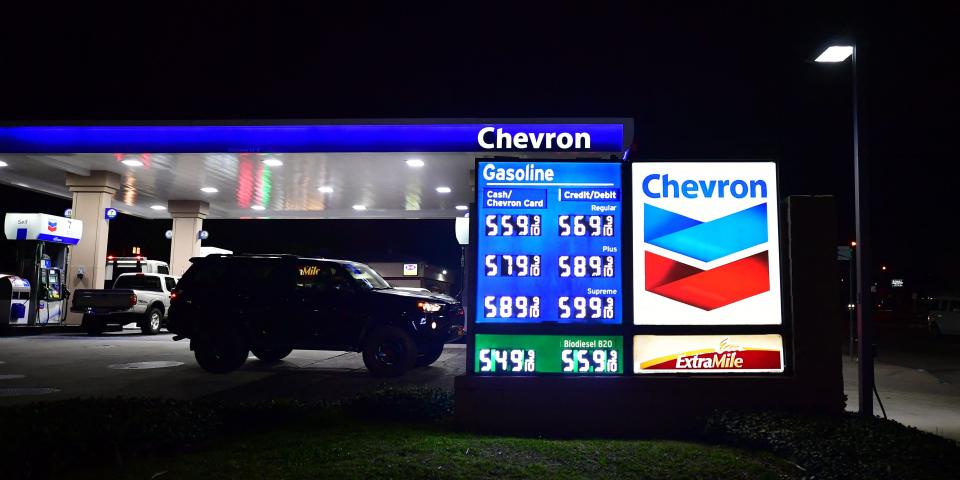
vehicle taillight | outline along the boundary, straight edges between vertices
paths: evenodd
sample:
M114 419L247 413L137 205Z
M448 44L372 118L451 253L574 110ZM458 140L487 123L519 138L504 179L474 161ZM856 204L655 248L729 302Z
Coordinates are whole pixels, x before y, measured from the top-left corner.
M172 291L169 296L170 300L173 301L177 298L177 293L176 291Z
M137 303L137 298L136 294L131 293L129 297L129 305L131 306L135 306Z

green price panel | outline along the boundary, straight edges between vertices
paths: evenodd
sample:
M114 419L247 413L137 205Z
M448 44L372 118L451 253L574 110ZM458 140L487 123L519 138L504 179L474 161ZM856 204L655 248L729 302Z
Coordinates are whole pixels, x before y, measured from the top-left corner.
M475 373L482 375L526 375L543 373L573 375L615 375L623 372L622 358L622 336L562 335L519 335L475 334Z

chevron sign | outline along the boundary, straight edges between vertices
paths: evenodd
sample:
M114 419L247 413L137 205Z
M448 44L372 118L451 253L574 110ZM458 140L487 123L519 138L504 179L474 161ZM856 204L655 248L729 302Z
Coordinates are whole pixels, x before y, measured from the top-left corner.
M633 165L634 265L635 324L642 325L772 325L781 323L778 220L777 213L776 168L774 163L739 163L637 163Z

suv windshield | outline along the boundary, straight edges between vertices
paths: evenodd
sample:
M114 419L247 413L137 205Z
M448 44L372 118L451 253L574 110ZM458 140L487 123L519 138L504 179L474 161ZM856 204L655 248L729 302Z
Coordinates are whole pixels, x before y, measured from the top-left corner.
M355 263L344 263L343 266L351 275L355 279L362 285L367 288L377 290L391 288L388 282L381 277L378 273L367 265Z

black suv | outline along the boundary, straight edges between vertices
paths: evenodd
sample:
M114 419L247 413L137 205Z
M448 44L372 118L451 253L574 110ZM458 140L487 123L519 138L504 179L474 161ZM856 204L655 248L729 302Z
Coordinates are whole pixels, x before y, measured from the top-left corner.
M194 259L171 296L168 329L176 334L175 340L188 338L198 364L211 373L226 373L239 368L251 352L262 361L279 361L295 349L341 350L362 352L365 365L372 374L387 376L400 375L412 367L430 365L439 358L445 344L463 336L464 314L460 304L448 296L418 293L393 288L369 266L351 261L305 258L289 255L211 255Z

